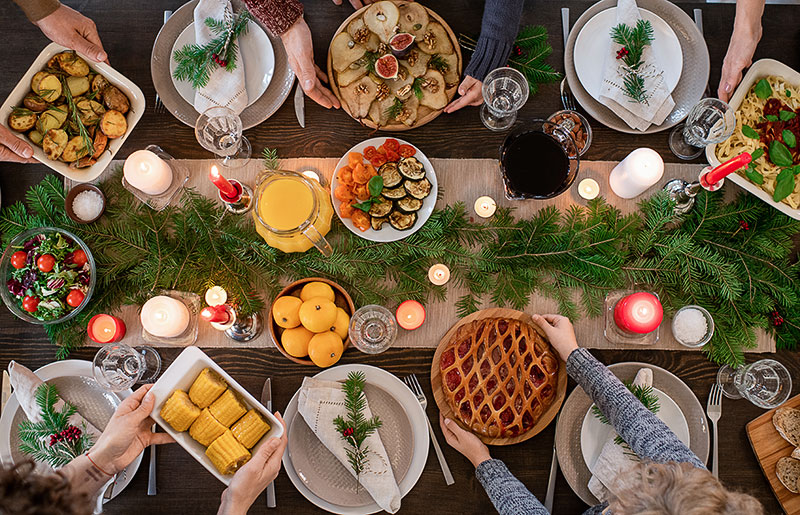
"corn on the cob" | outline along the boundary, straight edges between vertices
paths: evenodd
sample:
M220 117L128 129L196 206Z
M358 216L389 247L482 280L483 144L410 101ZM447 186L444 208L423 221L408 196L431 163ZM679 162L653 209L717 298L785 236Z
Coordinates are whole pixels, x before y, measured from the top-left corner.
M189 432L190 436L202 445L207 447L217 438L223 434L227 428L214 418L210 413L208 408L204 408L201 412L199 416L190 427Z
M229 427L247 412L247 408L237 394L228 388L218 399L213 402L209 408L210 413L221 423L225 426Z
M160 412L160 416L176 431L181 432L187 430L198 417L201 411L197 406L193 404L186 392L181 390L175 390L164 404Z
M233 473L250 459L251 455L249 451L240 443L236 439L230 430L226 430L223 434L211 443L206 450L206 454L221 474L225 475Z
M227 388L227 383L221 376L209 368L205 368L195 380L189 390L189 396L194 403L202 409L207 407L213 403Z
M255 445L271 427L255 409L251 409L240 419L235 423L231 429L233 434L239 442L247 448L252 449Z

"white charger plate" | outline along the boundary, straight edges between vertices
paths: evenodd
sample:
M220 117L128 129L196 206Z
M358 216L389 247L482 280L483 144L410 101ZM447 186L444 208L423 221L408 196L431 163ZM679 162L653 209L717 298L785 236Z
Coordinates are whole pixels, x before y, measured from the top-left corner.
M252 105L266 90L272 78L275 68L275 58L272 45L263 28L251 20L248 24L248 32L239 38L239 45L245 73L246 90L248 95L248 106ZM180 34L173 45L170 60L170 75L175 88L183 99L190 104L194 104L195 91L189 81L179 81L173 76L177 63L174 57L175 52L184 46L196 43L194 23L187 26Z
M430 194L423 201L423 206L417 213L418 218L415 224L411 229L403 231L398 230L385 223L381 230L376 231L371 228L363 232L355 227L351 219L342 217L339 207L340 201L335 198L334 193L335 189L339 184L337 177L339 169L348 164L348 153L353 152L363 153L364 149L369 146L380 147L389 137L378 137L366 140L354 146L340 159L335 168L331 182L331 198L335 212L344 225L353 233L367 240L378 242L391 242L403 239L417 232L425 223L433 212L438 196L438 182L432 165L429 160L419 148L404 140L394 137L401 145L405 144L414 147L416 153L413 157L419 159L425 167L426 175L432 186Z
M419 479L427 461L429 448L429 437L426 414L415 397L405 384L392 374L382 369L367 365L353 364L351 365L341 365L324 370L315 375L314 378L332 381L344 381L349 373L359 371L364 373L367 381L394 395L395 400L403 407L411 423L413 446L413 453L410 468L398 485L402 498L412 489ZM309 489L298 474L293 464L291 453L287 450L283 456L284 469L297 490L308 500L315 505L332 513L344 515L368 515L382 510L375 502L364 506L350 507L337 505L319 497ZM299 415L297 410L299 389L291 399L285 411L284 420L289 424Z
M116 409L123 400L133 393L131 389L115 393L104 390L93 378L92 363L84 360L65 360L51 363L33 371L37 376L44 381L67 377L75 377L84 378L96 386L97 398L91 400L101 407L109 405ZM14 458L15 452L11 450L12 431L17 431L13 424L20 406L15 394L12 394L2 412L0 419L0 461L5 465L11 465L15 463ZM111 499L115 498L125 489L132 480L139 467L143 457L143 452L118 475ZM107 503L110 499L104 499L103 503ZM97 426L101 431L105 428ZM79 411L82 406L78 405ZM69 394L64 394L66 398Z
M591 470L599 457L606 442L616 434L611 425L602 423L592 412L593 405L587 411L582 424L581 433L581 451L587 467ZM661 390L653 388L654 393L658 398L660 409L655 415L666 424L678 438L688 446L690 445L690 437L688 424L683 413L674 400Z
M604 66L611 46L610 32L617 19L616 6L598 13L589 20L580 31L575 42L574 53L575 70L584 89L596 100L600 101L600 95L602 91ZM652 48L655 59L659 66L663 67L665 85L671 93L678 84L682 72L683 58L680 43L673 29L659 16L645 9L639 9L642 18L651 22L654 32Z

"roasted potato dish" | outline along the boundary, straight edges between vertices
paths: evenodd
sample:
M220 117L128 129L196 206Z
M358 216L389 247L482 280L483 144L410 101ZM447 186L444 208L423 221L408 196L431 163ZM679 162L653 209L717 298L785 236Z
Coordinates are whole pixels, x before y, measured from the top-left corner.
M48 60L46 67L32 76L30 85L31 91L25 95L21 106L15 107L7 120L8 127L17 132L25 133L32 143L42 148L48 159L69 163L71 168L78 169L93 166L108 147L109 140L124 136L129 128L125 114L130 111L130 99L117 87L111 84L107 78L91 69L88 63L74 52L66 51L57 54Z

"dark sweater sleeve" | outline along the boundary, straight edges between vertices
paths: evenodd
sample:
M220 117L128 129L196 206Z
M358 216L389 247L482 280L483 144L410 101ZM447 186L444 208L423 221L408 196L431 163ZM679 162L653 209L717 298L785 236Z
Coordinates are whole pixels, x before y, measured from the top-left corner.
M250 13L263 23L270 32L277 36L281 35L287 30L302 16L304 11L303 6L298 0L245 0L245 3Z
M495 508L500 515L548 515L547 510L529 490L518 480L514 477L502 461L495 459L483 461L476 469L476 476L486 491Z
M640 402L616 376L585 349L579 348L571 353L567 362L567 372L583 389L606 416L617 432L630 446L638 456L660 463L673 461L678 462L687 462L699 468L706 468L701 461L669 428Z
M491 70L505 65L512 50L519 28L523 4L523 0L486 0L482 21L481 32L475 49L464 74L471 76L478 80L482 81Z

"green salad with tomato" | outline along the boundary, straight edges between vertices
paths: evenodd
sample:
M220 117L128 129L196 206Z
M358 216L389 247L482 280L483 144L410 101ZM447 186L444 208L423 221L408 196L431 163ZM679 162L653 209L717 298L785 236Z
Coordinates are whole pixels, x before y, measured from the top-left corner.
M25 242L10 256L11 272L7 282L7 289L21 309L41 321L56 320L65 316L80 306L84 301L90 283L91 269L87 255L75 241L60 233L38 234Z

